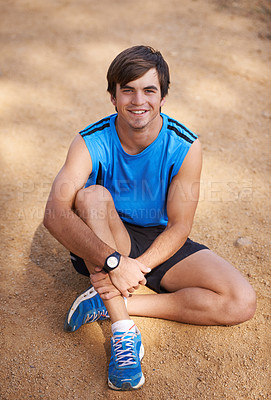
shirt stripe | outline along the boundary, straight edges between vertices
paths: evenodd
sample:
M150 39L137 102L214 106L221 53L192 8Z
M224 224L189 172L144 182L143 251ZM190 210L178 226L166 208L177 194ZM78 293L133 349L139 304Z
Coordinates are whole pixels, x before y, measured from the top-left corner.
M94 127L89 128L91 129L89 130L84 133L80 132L81 136L84 137L92 134L98 131L100 131L106 128L110 127L110 123L107 123L103 125L96 128L92 129Z
M83 134L86 133L91 130L96 126L104 123L105 122L109 121L111 119L108 117L105 118L95 123L90 126L87 127L79 132L83 137L82 133Z
M178 136L182 138L189 143L193 144L192 143L195 141L191 139L186 135L180 131L175 127L170 125L168 125L168 129L169 129L175 132Z
M194 134L188 129L183 125L181 124L177 121L173 119L168 118L170 119L167 120L171 123L173 123L180 127L190 135L196 140L197 138L198 137Z

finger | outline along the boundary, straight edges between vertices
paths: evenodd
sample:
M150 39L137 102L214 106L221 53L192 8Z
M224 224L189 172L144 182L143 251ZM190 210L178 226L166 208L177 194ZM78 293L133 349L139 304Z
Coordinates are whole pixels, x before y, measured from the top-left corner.
M139 282L140 284L145 286L147 282L146 278L143 279Z
M120 296L120 295L119 291L118 293L110 292L106 292L108 293L104 293L100 294L100 297L104 300L109 300L115 297Z
M105 273L102 268L101 268L97 266L95 268L95 272L102 272L103 271Z
M97 275L93 275L92 277L91 275L91 280L96 283L99 283L100 282L104 284L105 282L109 285L111 284L112 286L112 283L110 279L106 274L106 276L102 275L96 276Z
M128 296L129 298L129 294L128 290L121 290L120 292L122 296L127 298Z
M129 294L130 293L134 293L135 289L133 288L129 288L131 289L128 289Z
M97 274L92 274L91 273L90 278L92 282L96 282L107 279L107 275L105 275L102 273L95 273Z
M111 284L111 282L101 281L98 282L93 284L94 289L100 294L100 293L111 292L116 292L120 293L118 289Z
M116 289L113 285L109 283L109 284L105 282L99 282L94 284L94 288L99 294L109 292L115 292L119 293L118 289Z
M107 293L112 293L116 295L120 295L120 293L117 289L113 288L111 287L113 286L106 286L102 287L95 288L95 290L101 295Z
M151 272L151 268L148 267L142 264L140 268L141 272L145 274Z

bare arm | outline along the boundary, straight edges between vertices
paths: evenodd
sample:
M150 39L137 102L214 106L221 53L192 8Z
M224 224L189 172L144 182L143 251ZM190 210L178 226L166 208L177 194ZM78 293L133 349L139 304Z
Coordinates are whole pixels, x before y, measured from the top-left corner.
M116 250L104 243L82 219L78 217L74 211L74 204L77 192L84 187L92 168L91 158L82 138L78 135L73 142L70 148L64 165L57 176L53 184L46 207L44 219L44 225L56 239L68 249L77 255L97 266L98 270L102 269L106 258ZM118 268L110 273L110 278L117 289L112 291L116 294L119 293L127 297L129 294L128 290L132 290L140 284L145 284L146 280L143 274L149 272L149 269L138 261L122 255L120 264Z
M136 259L139 262L152 269L172 256L185 242L191 230L194 216L199 198L200 179L201 167L202 163L200 142L196 140L190 149L185 159L179 172L173 179L169 189L167 205L168 223L167 227L163 233L159 235L146 252ZM116 295L114 289L105 275L101 273L97 273L91 278L95 288L100 294L103 299L110 299Z
M48 200L45 211L44 220L44 225L56 239L68 249L84 259L89 261L98 266L103 266L106 257L115 251L96 236L92 230L75 214L73 210L75 198L78 191L84 187L92 168L92 162L88 151L82 138L78 135L74 140L70 147L65 163L55 179Z
M152 269L172 256L185 242L191 230L196 209L199 197L200 183L200 177L202 162L200 140L196 140L191 147L178 173L173 179L169 189L167 205L168 224L164 232L158 236L146 252L136 259Z

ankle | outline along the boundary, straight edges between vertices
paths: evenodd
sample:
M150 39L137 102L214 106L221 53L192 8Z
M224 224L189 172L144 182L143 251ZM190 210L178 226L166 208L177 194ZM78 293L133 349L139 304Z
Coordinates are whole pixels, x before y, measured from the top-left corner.
M136 331L136 327L134 321L130 319L126 320L120 320L113 323L111 327L112 331L113 335L114 334L117 332L126 332L131 331L129 332L134 332Z
M114 323L121 320L129 320L130 318L126 307L124 298L121 296L117 296L109 300L104 300L104 304L110 316L112 323Z

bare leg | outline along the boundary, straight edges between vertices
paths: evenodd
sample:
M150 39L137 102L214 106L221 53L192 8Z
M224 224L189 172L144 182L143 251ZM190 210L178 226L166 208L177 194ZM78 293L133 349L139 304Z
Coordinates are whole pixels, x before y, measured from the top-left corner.
M134 295L128 299L128 313L122 297L118 296L110 300L104 301L113 323L123 319L129 319L129 314L133 315L162 318L186 323L206 325L231 325L246 321L254 315L256 307L256 295L251 286L233 266L223 259L209 250L202 250L188 257L177 264L166 273L160 284L170 293L147 295ZM109 245L125 255L129 254L131 245L129 236L115 209L112 197L106 189L100 186L92 186L78 192L75 205L79 215L84 221L97 235ZM95 266L87 263L90 272L94 271Z
M205 325L232 325L240 323L252 318L256 309L256 296L254 291L250 285L234 267L223 259L209 250L201 250L178 263L167 272L161 282L161 286L172 293L144 295L134 295L128 299L128 311L130 315L153 317L173 320L185 323Z
M129 254L131 245L129 235L119 217L114 205L113 200L109 192L104 187L95 185L88 188L80 190L77 195L75 203L76 210L81 219L95 232L95 234L107 244L118 251L122 254L127 255ZM113 323L119 320L126 320L130 319L122 296L117 296L110 300L104 300L104 303L110 316L112 323ZM95 266L89 262L85 261L90 273L94 273Z

